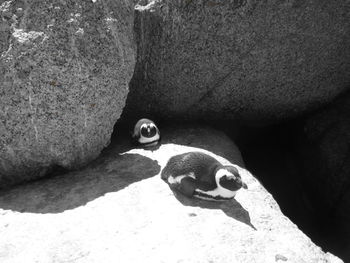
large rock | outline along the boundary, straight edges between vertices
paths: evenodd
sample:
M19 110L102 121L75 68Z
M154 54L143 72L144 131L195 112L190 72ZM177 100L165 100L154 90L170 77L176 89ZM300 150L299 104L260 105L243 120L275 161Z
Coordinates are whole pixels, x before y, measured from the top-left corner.
M299 136L299 141L298 148L303 166L302 172L311 193L310 199L319 210L320 216L329 216L334 219L333 223L339 226L346 241L344 245L347 256L350 260L350 92L342 96L326 108L308 116L302 128L302 132Z
M134 68L135 52L133 38L133 6L131 1L117 1L103 0L93 1L73 0L53 1L45 0L25 1L14 0L0 2L1 27L0 36L0 187L25 180L40 177L53 167L76 168L95 158L108 143L115 123L118 119L125 104L129 84Z
M148 112L166 119L172 117L183 118L218 119L238 119L255 122L266 122L296 115L324 104L331 100L345 88L350 81L350 25L349 0L315 1L302 1L294 0L282 1L234 0L228 1L208 0L165 0L149 1L145 0L136 5L135 23L138 51L137 63L127 103L129 114L139 115Z
M277 204L272 197L250 173L236 163L242 164L242 159L236 146L222 133L214 130L197 128L176 130L172 129L162 129L163 143L157 150L132 149L126 142L127 138L120 136L113 147L109 148L99 159L82 171L35 182L0 193L0 227L2 236L7 238L0 238L0 260L5 263L10 262L107 262L276 262L342 262L339 258L324 252L318 247L287 218L282 214ZM224 202L208 202L186 198L180 195L175 195L160 177L161 170L171 156L193 150L206 152L226 164L232 163L236 165L250 189L238 191L235 200Z

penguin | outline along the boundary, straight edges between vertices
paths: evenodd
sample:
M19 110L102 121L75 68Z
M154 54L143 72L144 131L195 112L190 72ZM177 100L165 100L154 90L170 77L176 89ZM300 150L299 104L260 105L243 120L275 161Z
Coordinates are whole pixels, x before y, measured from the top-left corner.
M247 185L242 180L237 168L232 165L222 165L219 161L205 153L199 152L189 152L183 154L177 155L170 158L161 173L161 178L173 189L191 198L193 197L213 201L222 201L229 200L235 197L237 191L241 188L248 189Z
M136 144L146 147L154 146L157 145L160 140L160 134L159 130L156 125L153 121L145 118L141 119L135 124L134 129L132 136L133 139Z

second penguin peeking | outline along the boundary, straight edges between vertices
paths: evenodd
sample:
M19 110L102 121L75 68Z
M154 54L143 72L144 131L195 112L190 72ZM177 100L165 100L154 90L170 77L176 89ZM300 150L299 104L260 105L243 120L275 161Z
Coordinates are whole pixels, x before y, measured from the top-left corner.
M155 146L159 143L160 139L160 134L159 130L156 125L153 121L149 119L145 118L141 119L135 124L132 136L134 143L143 147L150 147Z

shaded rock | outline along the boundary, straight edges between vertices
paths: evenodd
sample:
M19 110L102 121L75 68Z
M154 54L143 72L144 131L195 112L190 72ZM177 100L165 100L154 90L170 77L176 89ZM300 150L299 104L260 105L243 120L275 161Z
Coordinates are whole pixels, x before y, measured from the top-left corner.
M13 1L2 1L0 8L1 21L0 40L0 181L1 187L29 179L41 177L53 167L77 168L94 159L108 143L115 123L118 119L124 106L134 66L133 17L133 5L127 1L118 2L106 0L90 1L77 1L67 0L55 2L38 0L32 1Z
M226 1L156 0L158 1L140 1L136 8L135 23L138 51L137 63L127 103L129 115L138 115L147 112L165 119L176 117L180 119L186 118L207 119L236 119L262 123L296 115L329 102L350 83L350 54L350 29L349 2L344 0L338 1L259 1L255 0L243 1L238 0Z
M54 178L45 179L14 188L0 193L0 230L7 239L0 239L0 262L28 261L45 262L100 262L102 257L104 262L186 262L277 262L281 261L294 262L343 262L329 253L324 253L287 218L283 215L274 199L248 171L241 166L236 165L250 189L240 190L234 200L226 202L208 202L187 198L172 192L166 183L161 180L160 175L161 169L171 156L193 150L206 152L226 164L240 162L241 158L237 148L231 148L232 143L223 133L210 129L199 128L187 130L177 131L173 129L162 129L163 140L161 146L152 150L134 149L127 143L128 138L122 136L93 163L81 171ZM191 146L181 145L191 141ZM224 151L228 159L221 157Z
M320 215L324 215L331 216L334 221L333 223L339 226L342 230L343 235L345 235L347 256L350 260L350 173L350 92L343 95L326 108L308 116L303 124L303 130L299 136L298 150L301 155L301 162L303 165L303 175L308 183L307 185L312 194L310 197L314 205L319 208Z

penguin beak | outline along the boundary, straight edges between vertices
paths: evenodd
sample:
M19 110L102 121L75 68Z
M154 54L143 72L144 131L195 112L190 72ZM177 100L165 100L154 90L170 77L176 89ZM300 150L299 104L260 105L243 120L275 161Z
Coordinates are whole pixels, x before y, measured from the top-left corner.
M247 184L243 182L241 178L238 177L237 179L237 183L241 185L243 187L241 188L248 189Z

